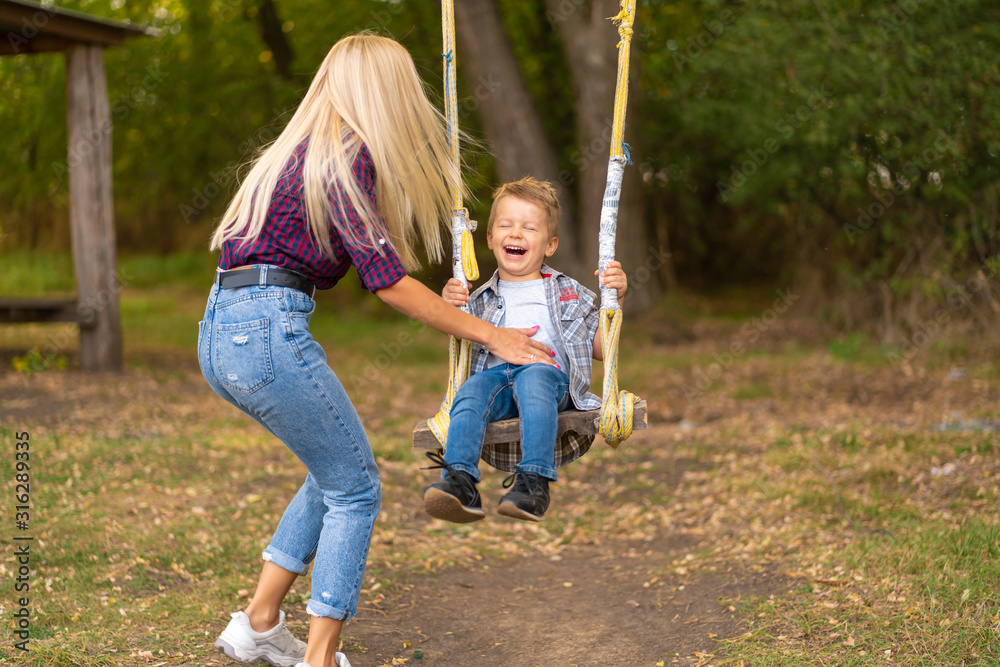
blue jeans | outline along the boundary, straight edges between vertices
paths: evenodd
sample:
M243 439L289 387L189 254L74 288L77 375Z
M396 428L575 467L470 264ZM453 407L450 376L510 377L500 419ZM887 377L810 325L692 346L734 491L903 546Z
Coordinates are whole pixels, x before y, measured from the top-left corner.
M558 412L567 408L570 400L568 375L551 365L536 363L522 366L502 364L473 375L460 387L452 406L444 459L452 468L467 472L478 481L480 477L478 469L486 428L491 421L520 417L522 458L517 467L519 471L536 473L552 481L558 480L554 465L555 444L558 432Z
M294 573L303 573L313 558L312 593L306 610L315 615L349 621L356 611L375 519L380 507L380 477L369 441L358 415L338 378L328 365L324 351L309 333L309 321L316 304L309 295L289 287L255 286L221 290L217 284L211 289L203 322L199 324L198 353L202 371L210 386L222 397L255 419L288 447L309 469L304 483L289 504L262 558Z

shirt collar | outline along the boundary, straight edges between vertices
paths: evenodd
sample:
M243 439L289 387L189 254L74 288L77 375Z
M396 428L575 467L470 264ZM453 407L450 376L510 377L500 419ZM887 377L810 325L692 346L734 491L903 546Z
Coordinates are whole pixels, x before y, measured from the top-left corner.
M562 273L554 269L543 263L540 270L543 279L557 278L563 275ZM495 295L499 294L499 272L495 271L487 285L489 290Z

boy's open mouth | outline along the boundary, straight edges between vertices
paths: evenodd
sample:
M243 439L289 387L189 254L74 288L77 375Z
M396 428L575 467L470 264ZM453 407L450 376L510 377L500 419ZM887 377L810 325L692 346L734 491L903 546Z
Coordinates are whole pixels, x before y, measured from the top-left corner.
M505 252L509 255L518 256L523 256L527 250L521 247L515 246L505 246L504 248Z

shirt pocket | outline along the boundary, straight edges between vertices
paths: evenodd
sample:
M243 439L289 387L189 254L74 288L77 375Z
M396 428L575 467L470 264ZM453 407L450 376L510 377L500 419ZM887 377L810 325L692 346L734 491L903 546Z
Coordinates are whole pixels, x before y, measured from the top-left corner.
M587 327L586 326L586 318L587 312L580 306L578 302L564 302L560 304L560 319L564 337L567 344L578 342L586 338Z
M270 322L268 317L246 322L216 325L212 342L213 348L212 358L214 365L213 371L218 381L228 389L245 394L253 393L274 380L274 374L271 357L270 334Z

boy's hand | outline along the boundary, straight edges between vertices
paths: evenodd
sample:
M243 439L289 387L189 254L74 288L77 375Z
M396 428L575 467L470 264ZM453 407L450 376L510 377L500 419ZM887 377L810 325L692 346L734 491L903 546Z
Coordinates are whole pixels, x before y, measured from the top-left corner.
M452 305L460 308L469 302L469 290L462 282L455 278L451 278L446 284L442 291L442 298Z
M604 272L599 274L599 272L595 270L595 276L600 275L600 284L617 290L617 299L620 308L623 304L625 294L627 290L627 278L620 262L614 260L609 262Z

